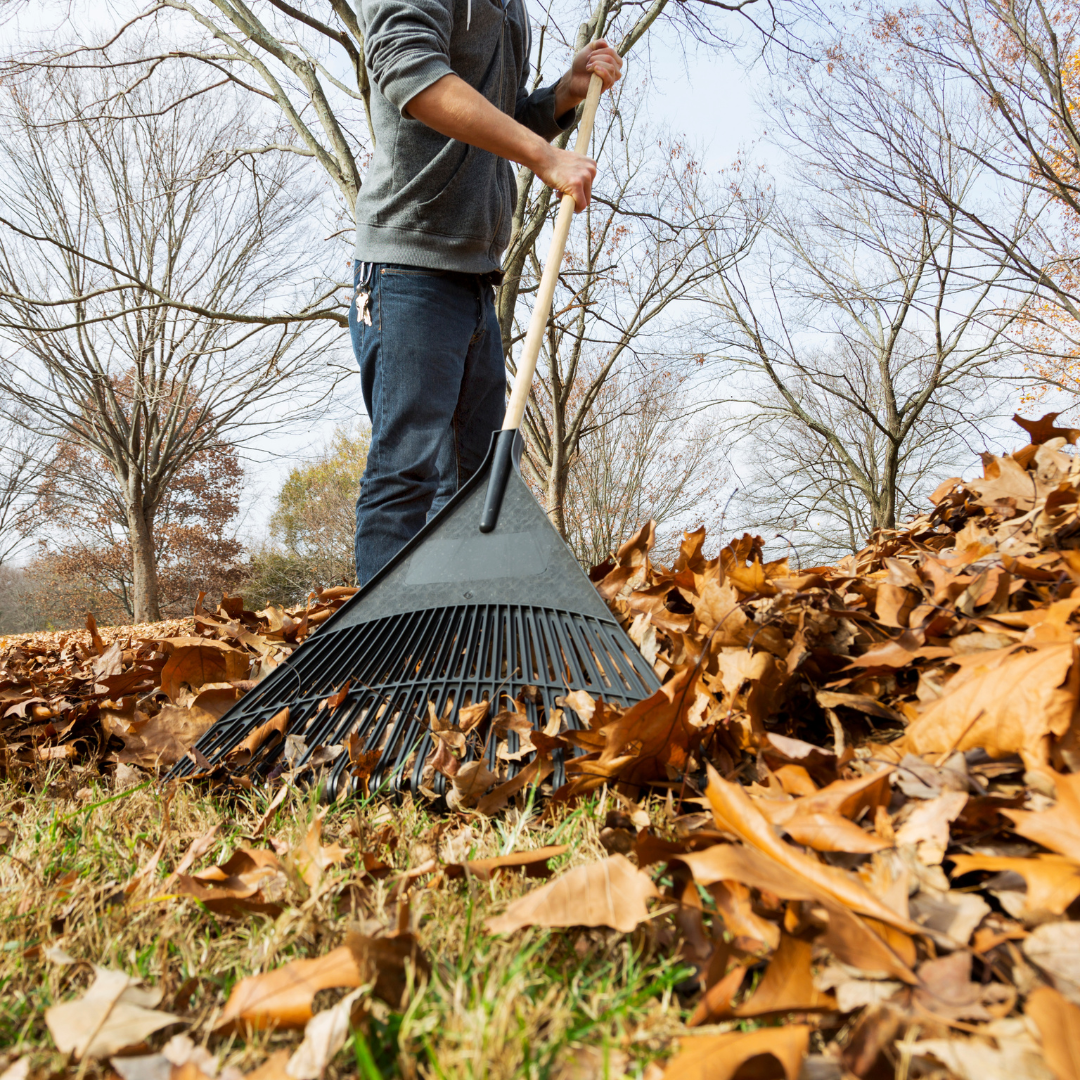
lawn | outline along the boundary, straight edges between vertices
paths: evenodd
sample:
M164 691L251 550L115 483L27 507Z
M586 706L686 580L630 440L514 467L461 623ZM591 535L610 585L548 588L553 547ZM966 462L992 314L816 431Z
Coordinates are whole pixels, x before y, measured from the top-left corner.
M451 880L439 869L410 878L411 868L481 859L548 845L570 844L568 852L549 861L554 873L606 856L599 838L606 814L603 796L591 797L572 810L523 808L500 819L447 820L411 803L388 805L379 799L351 800L330 808L322 822L322 843L343 848L342 860L325 867L312 888L288 861L276 894L281 914L215 913L203 903L161 889L194 840L218 829L200 867L223 863L236 850L254 846L285 852L301 845L320 810L314 792L292 792L256 840L269 797L259 791L217 798L192 788L141 784L120 792L96 777L42 771L33 791L15 798L10 785L0 786L0 819L6 840L0 864L0 918L4 927L0 971L0 1044L16 1057L28 1052L33 1073L63 1074L67 1058L52 1048L44 1014L51 1005L82 995L93 979L93 964L124 971L163 991L160 1008L183 1018L152 1040L156 1047L177 1031L209 1045L221 1064L249 1072L278 1049L296 1050L301 1030L217 1036L212 1030L237 980L296 959L323 957L355 932L381 936L406 923L431 971L422 978L407 959L405 1002L370 998L326 1076L557 1077L641 1075L669 1050L688 1012L677 991L693 970L679 961L655 926L647 923L630 936L601 928L568 933L536 929L500 936L485 931L485 919L537 883L519 871ZM316 1011L344 995L345 990L325 990L315 1000ZM139 871L158 858L156 880L139 884ZM109 1075L106 1064L89 1064L83 1076ZM364 857L380 866L373 875L365 869Z

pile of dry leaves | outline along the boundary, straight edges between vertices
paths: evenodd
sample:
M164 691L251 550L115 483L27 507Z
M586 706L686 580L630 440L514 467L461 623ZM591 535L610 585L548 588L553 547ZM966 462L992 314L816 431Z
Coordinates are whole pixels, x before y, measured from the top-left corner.
M357 590L338 586L313 595L308 606L286 610L273 606L257 613L245 610L241 597L224 597L215 614L204 609L202 593L191 619L131 628L102 636L92 615L87 616L87 631L23 635L0 652L0 777L12 776L37 762L109 763L156 768L173 764L215 720L271 670L283 662L305 637L333 614Z
M546 724L530 777L541 781L554 749L574 754L550 805L558 807L605 785L619 806L606 816L604 860L575 868L515 901L488 923L494 934L530 927L606 927L623 934L649 933L694 969L691 1027L710 1026L710 1033L685 1039L663 1074L672 1078L749 1076L954 1075L967 1080L1080 1079L1080 524L1080 459L1064 449L1080 432L1055 428L1053 415L1023 424L1032 442L1007 457L986 456L981 479L948 481L933 494L933 511L834 566L805 569L763 560L760 540L747 536L707 559L703 531L688 535L672 568L652 564L647 528L593 574L598 587L665 682L654 696L625 710L576 692L567 702L587 726L580 731ZM165 717L204 727L338 601L325 594L310 612L247 614L227 600L218 616L196 613L197 635L90 650L9 650L0 669L5 762L111 753L129 764L176 758L185 740ZM309 973L280 969L237 984L220 1024L270 1022L246 1006L306 980ZM361 986L357 959L371 950L356 943L316 962L340 980L310 986ZM432 888L457 875L492 871L434 863L408 871L414 888ZM216 881L235 878L241 869L224 866L184 884L209 904ZM322 1023L347 1027L347 997ZM651 793L663 797L662 812L650 815L638 801ZM164 756L159 732L167 727L177 746ZM412 954L415 945L403 929L394 948Z

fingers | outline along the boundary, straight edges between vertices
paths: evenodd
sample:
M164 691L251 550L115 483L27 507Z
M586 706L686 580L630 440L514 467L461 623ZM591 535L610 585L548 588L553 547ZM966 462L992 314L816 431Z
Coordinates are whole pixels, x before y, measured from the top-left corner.
M562 195L570 195L575 200L575 212L580 212L588 206L591 199L591 179L586 176L576 177Z
M575 152L551 148L550 162L537 173L543 182L563 196L571 196L574 200L576 212L583 210L590 204L592 185L597 172L597 163L591 159Z
M582 199L575 198L575 208L578 213L587 208L591 200L591 192L592 182L596 172L595 165L591 170L586 173L583 179L582 188Z
M588 158L581 157L574 164L578 166L563 193L572 195L574 199L576 212L580 212L588 206L591 200L591 187L597 171L596 163Z
M588 74L596 74L601 78L604 91L609 90L621 77L623 61L616 51L605 41L601 39L591 43L583 51L587 53L585 69Z

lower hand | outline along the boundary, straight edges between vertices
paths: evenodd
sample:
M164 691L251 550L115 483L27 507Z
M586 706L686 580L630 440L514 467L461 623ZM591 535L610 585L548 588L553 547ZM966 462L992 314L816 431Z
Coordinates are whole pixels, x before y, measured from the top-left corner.
M597 163L587 156L570 151L547 146L549 153L534 171L541 181L563 195L570 195L574 198L576 210L580 211L587 207L591 199L591 187L597 171Z

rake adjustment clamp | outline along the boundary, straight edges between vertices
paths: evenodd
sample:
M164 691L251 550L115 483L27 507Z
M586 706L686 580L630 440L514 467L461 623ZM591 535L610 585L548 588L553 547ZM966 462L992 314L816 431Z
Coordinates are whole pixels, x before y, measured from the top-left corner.
M516 463L515 457L520 458L520 448L515 456L518 432L516 429L503 429L497 434L483 509L478 531L485 534L492 532L497 524L511 470Z

